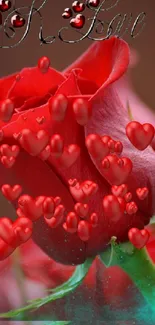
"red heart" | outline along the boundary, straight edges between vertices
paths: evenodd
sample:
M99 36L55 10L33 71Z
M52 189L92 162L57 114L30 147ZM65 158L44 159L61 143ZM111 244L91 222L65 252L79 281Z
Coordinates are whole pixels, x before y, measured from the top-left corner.
M98 7L98 6L100 2L100 0L88 0L88 6L94 7L94 8Z
M23 27L25 24L25 19L19 15L17 14L15 14L11 19L11 23L13 27L18 28Z
M51 137L50 142L51 156L57 158L61 156L63 152L64 148L64 141L61 135L57 134L55 134Z
M13 227L16 238L16 240L15 241L17 246L18 246L23 243L24 243L30 238L32 234L33 226L32 222L29 218L23 217L21 218L19 218L14 222Z
M148 195L149 191L147 187L143 187L145 188L138 188L136 191L136 193L138 197L140 200L144 200Z
M76 17L71 19L70 21L70 25L74 28L80 29L83 28L83 27L85 23L85 16L81 14L77 14L79 15L76 15Z
M43 203L45 199L45 197L39 197L35 199L28 195L24 195L19 198L18 203L20 209L26 217L32 220L33 221L37 220L39 218L43 215Z
M4 184L1 189L4 196L10 201L16 200L18 198L22 191L22 187L19 185L15 185L12 187L8 184Z
M112 195L108 195L103 198L103 203L102 201L103 206L103 210L104 216L108 218L110 222L115 222L119 221L122 216L124 215L125 209L125 201L121 198L117 198L116 196Z
M57 159L59 160L57 160L61 167L62 168L68 168L72 166L76 161L78 158L80 154L80 148L79 146L75 144L72 144L64 148L63 154L62 154L60 158Z
M78 224L79 220L79 218L75 212L70 212L67 214L66 221L63 225L63 227L67 232L72 233L76 233L77 231Z
M14 231L13 228L13 223L9 218L5 218L5 217L0 219L0 238L6 243L9 245L14 241L15 237Z
M77 123L81 125L81 126L85 126L88 122L91 116L92 110L92 106L89 101L81 98L78 98L74 100L73 105L73 112L74 112Z
M11 157L15 157L15 159L18 155L20 151L20 147L16 145L10 146L6 144L3 144L0 148L0 153L3 155L1 156Z
M89 206L87 204L77 203L76 203L74 207L75 211L79 216L80 217L86 217L88 214L89 210Z
M42 152L48 144L49 138L48 134L43 130L38 131L38 133L37 134L28 129L24 129L22 132L22 135L19 141L21 145L30 155L35 156L36 156Z
M68 105L69 102L67 97L65 95L61 94L57 94L49 99L48 104L49 110L52 120L59 122L62 122L64 120L66 113L66 112Z
M2 156L1 159L2 164L7 168L11 168L14 164L16 160L15 159L15 158L11 156L11 157Z
M119 158L115 155L108 155L102 162L102 174L107 181L112 185L120 185L123 183L125 183L128 177L132 170L132 165L133 167L131 160L128 158L122 157L121 159Z
M4 121L2 122L6 122L10 121L11 118L13 114L14 110L14 102L13 104L12 100L8 99L3 100L5 101L1 101L0 106L0 120Z
M143 125L138 122L134 121L131 121L126 127L126 134L129 139L131 142L137 149L142 150L143 150L149 146L147 145L150 145L153 139L155 133L155 129L154 128L151 124L147 123L143 124Z
M48 225L52 228L56 228L57 227L62 223L64 219L64 215L65 209L63 205L58 205L55 209L54 214L49 220L49 218L47 219L45 215L44 218L44 219Z
M96 134L91 134L87 136L85 142L86 145L90 155L96 160L94 161L100 161L107 156L110 152L110 150L108 146L108 142L104 142L100 136Z
M118 196L125 197L123 196L127 193L128 189L128 188L126 184L122 184L119 186L116 185L112 186L111 190L113 195Z
M70 191L75 200L79 202L84 203L88 202L88 201L91 197L93 195L97 192L98 188L98 185L91 181L87 180L81 183L77 183L74 187L72 186L70 186Z
M65 19L71 18L72 16L72 10L69 8L65 8L64 13L63 11L62 17Z
M44 200L43 204L43 208L44 218L45 216L48 220L49 219L53 216L55 208L55 203L53 198L52 197L48 197Z
M88 221L82 220L81 221L80 220L78 224L78 228L77 232L80 239L85 242L86 241L88 241L90 239L91 231L92 228L90 223Z
M128 237L130 241L137 249L141 249L146 245L148 241L150 236L149 232L145 229L140 230L136 228L131 228L128 233Z
M85 4L83 3L78 2L80 1L75 1L72 3L72 7L75 12L80 12L84 11L85 7Z

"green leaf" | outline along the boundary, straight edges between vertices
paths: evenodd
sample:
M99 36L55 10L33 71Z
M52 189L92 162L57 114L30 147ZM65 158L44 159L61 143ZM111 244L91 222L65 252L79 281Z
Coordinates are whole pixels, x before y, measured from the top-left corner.
M57 287L49 290L51 292L58 292L60 290L64 290L69 286L75 285L73 284L76 282L81 282L81 280L83 280L87 273L89 269L89 268L91 265L94 258L92 259L87 259L86 262L81 265L77 266L75 271L68 281Z
M73 291L81 284L87 273L92 263L94 258L91 258L86 260L84 264L77 266L75 271L70 279L66 282L60 286L54 289L56 290L51 294L45 297L36 299L31 301L29 301L29 304L21 308L14 310L12 310L6 313L0 314L0 318L12 318L16 317L21 313L27 311L32 311L37 309L44 305L53 301L61 298L67 295Z

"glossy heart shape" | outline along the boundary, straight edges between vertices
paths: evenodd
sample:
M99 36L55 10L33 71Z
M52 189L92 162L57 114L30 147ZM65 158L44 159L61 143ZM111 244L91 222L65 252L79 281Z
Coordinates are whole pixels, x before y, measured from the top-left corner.
M72 7L74 11L75 13L76 11L76 13L84 11L85 7L85 4L80 2L81 1L75 1L72 3Z
M68 19L72 17L73 13L72 15L72 10L69 8L65 8L63 13L62 16L64 19Z
M11 156L12 157L2 156L1 159L2 164L7 168L11 168L14 164L16 160L15 159L15 158Z
M143 150L147 148L151 143L153 139L155 133L155 129L154 128L151 124L147 123L143 124L143 125L138 122L134 121L131 121L126 127L126 134L132 144L139 150Z
M21 211L26 217L33 221L37 220L39 218L43 215L43 203L45 199L45 197L39 197L35 199L28 195L24 195L20 197L18 201L18 205Z
M133 165L130 159L125 157L119 158L115 155L108 155L102 162L102 174L108 182L112 185L121 185L121 184L126 182L130 173L131 173Z
M141 249L146 245L148 241L150 236L149 232L145 229L140 230L136 228L131 228L128 233L128 237L130 241L137 249Z
M20 145L27 151L30 155L35 156L39 155L45 148L47 146L49 139L49 137L47 133L43 130L38 131L37 133L33 133L32 131L28 129L24 129L22 132L22 135L20 139L19 140Z
M9 0L0 0L0 11L3 12L8 11L11 7L11 1Z
M113 195L109 195L104 197L102 202L103 208L103 213L105 217L109 219L109 222L117 222L121 219L124 214L125 210L125 203L123 199L121 198L117 198L117 197Z
M147 187L143 187L145 188L138 188L136 191L136 193L138 197L140 200L144 200L148 195L149 191Z
M11 120L9 119L11 119L14 112L14 105L13 101L9 99L6 99L0 102L0 120L4 121L2 122L7 122Z
M72 144L64 148L63 154L62 154L60 158L58 158L59 166L60 164L61 168L68 168L72 166L76 161L79 158L80 154L80 147L78 145Z
M90 155L96 160L94 161L100 161L106 157L110 152L110 150L108 146L108 142L104 142L100 136L96 134L91 134L87 136L85 140L85 143Z
M22 187L19 185L14 185L13 187L8 184L4 184L1 189L2 192L5 197L10 201L16 200L18 198L22 191Z
M78 215L78 216L83 218L84 216L84 219L87 215L88 217L89 207L87 204L77 203L76 203L74 207L75 210Z
M0 146L0 152L2 156L13 157L15 157L15 159L18 155L20 151L20 147L16 145L10 146L8 144L4 144Z
M73 28L79 29L83 28L83 27L85 23L85 16L81 14L77 14L76 17L71 19L70 24Z
M25 24L25 19L19 15L17 14L15 14L11 19L11 23L14 28L20 28L24 26Z
M117 196L124 197L125 193L126 194L128 190L128 188L126 184L122 184L119 186L116 185L112 186L111 190L113 195Z

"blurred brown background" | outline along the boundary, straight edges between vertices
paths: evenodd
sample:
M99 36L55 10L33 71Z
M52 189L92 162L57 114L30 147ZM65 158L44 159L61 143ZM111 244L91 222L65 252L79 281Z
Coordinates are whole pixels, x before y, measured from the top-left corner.
M108 20L110 20L118 13L133 13L133 22L139 13L143 11L147 13L146 20L146 26L142 33L135 39L133 39L129 36L125 36L124 39L134 48L140 53L140 61L137 67L132 70L132 76L134 87L144 101L153 109L155 109L154 89L155 77L155 66L154 62L155 48L155 38L154 34L155 28L155 0L120 0L119 4L116 8L111 10L107 15ZM11 49L0 49L0 77L17 71L27 66L35 66L40 56L46 55L50 57L52 66L59 70L63 69L73 61L90 45L92 41L86 40L76 44L66 44L57 39L55 43L41 46L38 38L39 28L39 19L38 15L35 15L32 20L31 28L26 39L18 47ZM44 7L41 11L44 19L43 23L44 25L43 31L44 37L51 35L56 35L59 29L63 26L69 26L69 22L65 20L61 17L64 8L71 6L72 0L47 0L47 1ZM32 4L32 0L16 0L16 7L19 7ZM23 29L17 32L15 39L18 40L23 33ZM44 0L36 0L35 7L38 7ZM12 44L6 37L3 40L3 44ZM79 37L75 31L72 35L72 39ZM117 0L107 0L107 3L113 3ZM103 20L105 16L104 13L102 13ZM69 39L67 32L65 36Z

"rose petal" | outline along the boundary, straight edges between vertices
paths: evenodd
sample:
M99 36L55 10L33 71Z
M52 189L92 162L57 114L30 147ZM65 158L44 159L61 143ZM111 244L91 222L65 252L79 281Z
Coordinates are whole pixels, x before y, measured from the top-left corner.
M91 133L96 133L103 136L107 134L114 139L123 142L123 151L122 156L127 157L133 162L133 170L131 174L128 179L129 189L133 194L133 199L138 206L140 211L144 213L146 218L145 222L147 223L155 208L152 198L154 186L154 172L155 156L152 149L148 148L142 153L133 147L129 140L127 138L125 132L125 128L129 121L127 109L124 108L113 86L109 86L107 89L101 88L91 99L93 106L93 113L92 118L89 122L85 128L85 132L86 136ZM145 201L141 202L136 198L135 191L136 187L146 187L148 186L150 190L150 195ZM101 172L101 169L94 160L95 159L91 158L99 171Z
M70 66L63 71L68 74L72 69L78 68L82 69L80 76L80 78L83 78L93 82L99 87L103 84L106 86L119 78L125 71L129 62L129 49L127 43L115 37L113 37L108 40L96 42L93 43L84 54L80 57Z

